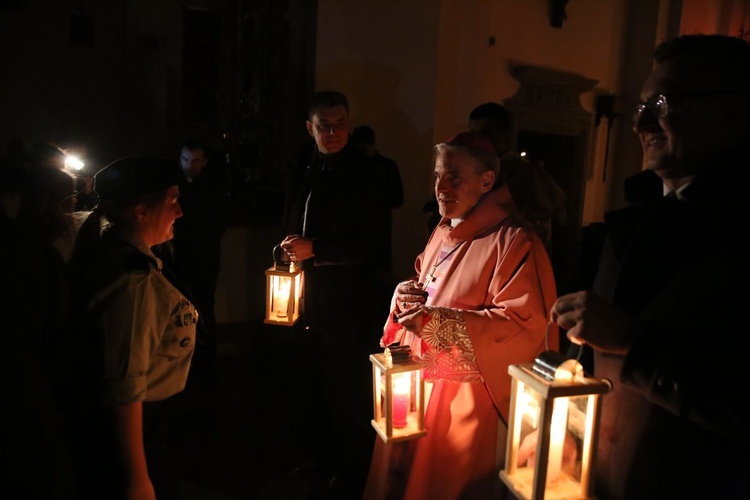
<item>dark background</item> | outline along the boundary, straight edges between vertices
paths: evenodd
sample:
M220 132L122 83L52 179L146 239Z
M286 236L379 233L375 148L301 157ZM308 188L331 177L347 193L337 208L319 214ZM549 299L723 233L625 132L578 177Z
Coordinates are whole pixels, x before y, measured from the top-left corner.
M252 212L255 225L261 220L273 225L278 217L284 165L307 137L300 123L306 112L306 101L313 89L316 0L222 0L189 2L174 0L13 0L1 0L0 5L0 50L5 70L0 82L0 138L4 147L11 141L45 141L81 154L93 172L119 157L132 154L157 154L177 159L180 142L190 135L202 138L212 147L214 159L226 168L232 202L231 224L246 225Z

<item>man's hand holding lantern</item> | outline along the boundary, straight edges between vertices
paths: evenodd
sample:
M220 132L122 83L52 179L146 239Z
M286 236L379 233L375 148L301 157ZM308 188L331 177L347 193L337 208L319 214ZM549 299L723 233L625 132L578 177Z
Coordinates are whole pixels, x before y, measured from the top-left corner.
M551 319L567 332L568 339L575 344L588 344L594 349L612 354L626 355L639 329L636 321L633 317L592 292L588 291L580 291L558 297L551 310Z
M313 247L313 242L311 239L298 235L289 235L281 242L280 246L289 256L294 261L303 261L314 256Z

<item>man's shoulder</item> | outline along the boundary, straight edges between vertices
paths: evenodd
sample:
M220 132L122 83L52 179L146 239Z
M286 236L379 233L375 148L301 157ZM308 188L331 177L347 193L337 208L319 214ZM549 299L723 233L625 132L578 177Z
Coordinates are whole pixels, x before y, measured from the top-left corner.
M506 165L509 167L514 167L518 168L520 167L527 168L532 162L528 160L528 159L517 154L507 154L509 155L500 157L500 161L501 165Z
M341 150L337 156L348 159L352 161L358 161L373 162L374 158L369 156L349 142L341 149Z
M507 176L529 176L547 178L554 180L546 167L542 161L528 159L515 154L510 156L504 157L500 159L501 172Z
M367 155L350 144L347 144L335 157L335 161L350 167L365 168L369 168L377 164L374 158Z
M141 252L134 247L113 236L105 231L102 237L101 243L89 259L80 270L80 289L93 292L110 287L121 280L126 276L144 278L149 274L152 268L156 265L152 258Z
M385 156L378 152L376 152L373 157L375 161L381 163L385 165L389 165L396 166L397 162L393 159L389 157Z
M105 231L102 237L102 243L100 261L108 263L107 267L118 269L122 272L147 272L154 264L153 259L136 248Z
M645 220L652 211L655 205L653 201L648 202L633 204L607 211L604 215L604 223L608 232L631 231Z
M203 171L203 174L208 174L209 177L221 177L225 175L227 171L227 164L222 161L211 161L206 164Z
M652 201L663 196L663 182L659 176L650 170L643 170L626 178L623 183L623 192L625 201L633 203Z

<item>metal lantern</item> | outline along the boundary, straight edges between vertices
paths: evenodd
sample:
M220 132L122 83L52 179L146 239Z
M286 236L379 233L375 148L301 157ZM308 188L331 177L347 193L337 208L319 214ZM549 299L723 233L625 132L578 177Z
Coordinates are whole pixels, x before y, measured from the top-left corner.
M580 364L576 360L564 358L553 350L539 355L533 364L510 365L508 371L512 378L512 386L505 468L500 473L500 478L518 498L539 500L546 499L590 499L592 468L596 452L601 403L600 396L609 392L613 386L608 380L586 377Z
M373 399L374 417L371 423L385 443L402 441L424 436L427 432L424 426L425 384L421 365L411 357L411 348L406 346L385 349L384 353L371 354L370 359L373 364Z
M273 250L274 265L266 271L266 308L265 323L287 326L293 326L299 318L303 286L303 273L301 263L291 261L286 253L277 245Z

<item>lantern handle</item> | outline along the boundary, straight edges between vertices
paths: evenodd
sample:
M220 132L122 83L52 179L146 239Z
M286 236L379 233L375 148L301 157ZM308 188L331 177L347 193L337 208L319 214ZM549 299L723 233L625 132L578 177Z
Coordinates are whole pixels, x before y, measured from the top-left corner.
M410 360L412 356L411 346L406 345L401 346L385 347L384 353L389 365L393 363L399 364Z
M281 248L280 243L273 248L272 253L272 257L275 265L279 263L289 264L291 261L288 254ZM286 259L282 258L286 255Z
M550 316L546 325L545 334L545 350L550 351L549 344L549 329L553 322L551 311ZM583 353L583 344L578 344L578 353L575 360L579 364Z
M552 323L552 314L550 314L550 318L547 322L547 327L544 331L544 345L545 351L541 356L542 356L556 352L549 349L549 328ZM583 344L578 344L578 354L576 355L575 364L574 366L581 366L581 356L583 353ZM571 375L576 376L576 373L571 369ZM562 357L562 354L559 355Z

